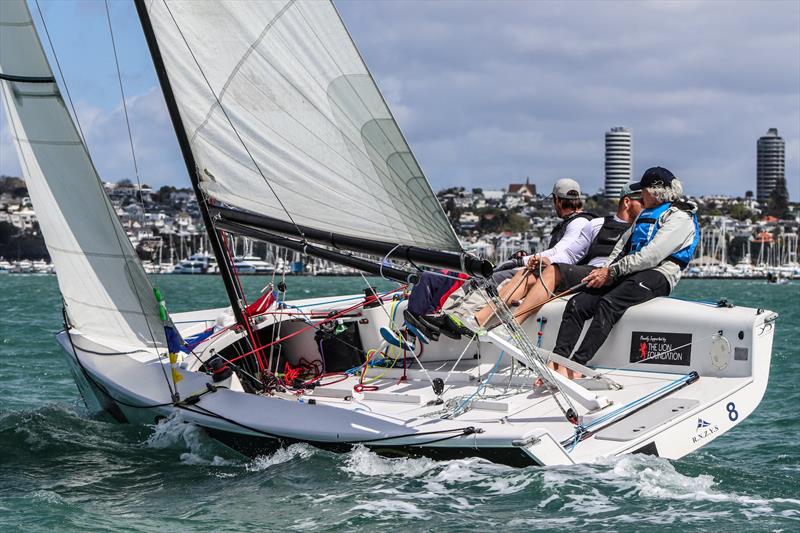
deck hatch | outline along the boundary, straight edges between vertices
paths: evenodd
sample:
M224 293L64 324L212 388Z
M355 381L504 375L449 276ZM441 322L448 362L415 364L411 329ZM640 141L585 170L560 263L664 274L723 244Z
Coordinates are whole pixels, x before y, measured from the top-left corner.
M699 400L676 398L668 398L659 401L601 430L595 435L596 439L614 441L627 441L642 436L650 430L667 422L689 411L699 404Z

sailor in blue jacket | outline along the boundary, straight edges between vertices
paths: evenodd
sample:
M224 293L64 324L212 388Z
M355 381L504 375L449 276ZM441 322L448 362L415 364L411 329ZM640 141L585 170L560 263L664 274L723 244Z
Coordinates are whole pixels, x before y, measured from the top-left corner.
M644 208L631 228L621 237L605 265L592 271L582 281L587 282L587 290L571 299L566 307L554 349L555 353L584 364L591 360L607 338L613 327L629 307L670 293L691 259L700 237L695 205L681 200L683 191L680 181L668 170L662 167L654 167L646 170L640 181L631 185L631 190L642 190L642 201ZM572 354L585 321L594 318L579 348Z

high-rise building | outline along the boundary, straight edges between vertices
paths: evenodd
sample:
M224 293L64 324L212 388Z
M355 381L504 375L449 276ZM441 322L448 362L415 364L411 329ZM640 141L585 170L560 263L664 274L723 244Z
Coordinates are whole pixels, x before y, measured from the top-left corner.
M785 145L784 141L778 134L777 128L769 128L768 132L757 140L757 201L764 201L769 198L779 179L785 179Z
M632 179L632 134L630 128L620 127L614 127L605 133L605 197L611 199L618 198L622 187Z

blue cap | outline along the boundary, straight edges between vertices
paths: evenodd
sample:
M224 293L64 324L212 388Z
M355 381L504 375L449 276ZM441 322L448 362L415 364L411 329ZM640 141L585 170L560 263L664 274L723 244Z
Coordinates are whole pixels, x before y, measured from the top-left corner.
M668 169L661 167L653 167L646 170L642 176L641 181L631 184L631 189L634 191L638 191L644 188L656 186L665 187L670 185L676 178Z

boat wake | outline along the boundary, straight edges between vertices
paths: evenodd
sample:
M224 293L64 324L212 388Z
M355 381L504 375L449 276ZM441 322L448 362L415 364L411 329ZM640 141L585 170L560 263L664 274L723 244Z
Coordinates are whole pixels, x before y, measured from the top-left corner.
M344 528L349 524L371 524L401 520L415 528L444 521L455 529L465 529L477 523L508 529L563 529L564 525L639 531L684 526L702 529L726 528L745 520L758 520L763 527L780 529L800 521L800 500L765 490L747 493L736 484L741 476L734 464L718 466L710 476L705 468L696 476L691 465L649 456L629 455L571 467L513 468L475 458L444 461L423 458L382 456L361 445L342 455L298 443L250 460L215 442L200 428L174 415L143 432L136 428L89 419L70 408L52 404L35 410L0 414L0 453L20 470L35 476L48 476L54 469L62 473L54 483L35 484L25 499L33 506L65 506L79 487L137 487L143 499L153 490L185 490L186 485L210 488L241 498L245 496L247 509L259 509L256 503L265 486L287 496L278 498L288 511L280 516L259 511L251 520L270 520L275 527L307 530ZM218 478L236 478L235 489L221 489ZM208 511L234 521L223 505ZM31 450L36 450L36 462L31 462ZM165 478L162 472L175 472Z
M153 433L145 441L145 446L156 449L189 448L186 452L180 453L180 461L185 464L194 465L229 466L237 465L236 461L212 453L220 446L209 438L202 429L193 424L186 422L178 412L162 420L155 425Z

